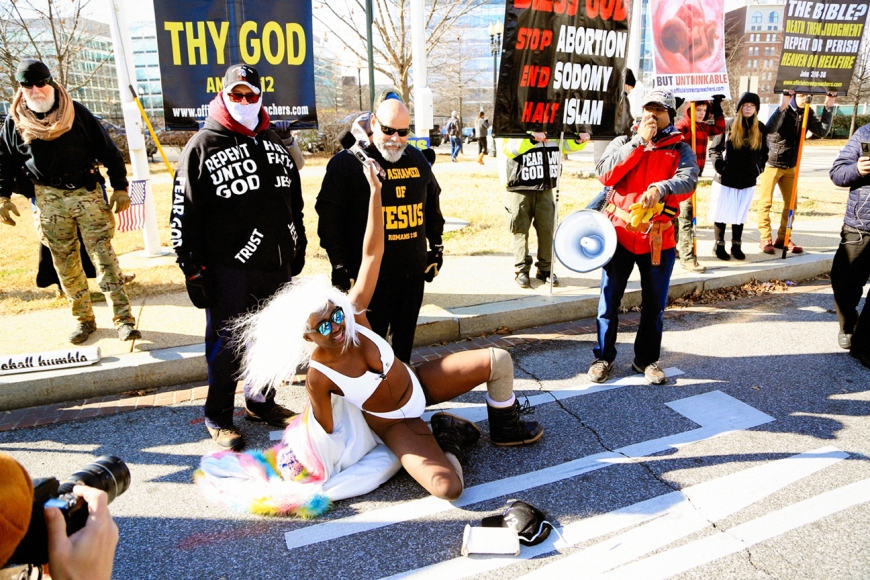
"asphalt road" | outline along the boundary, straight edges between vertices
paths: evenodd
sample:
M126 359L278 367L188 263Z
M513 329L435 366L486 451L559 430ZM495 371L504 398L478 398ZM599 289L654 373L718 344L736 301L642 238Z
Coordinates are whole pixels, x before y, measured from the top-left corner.
M199 403L143 410L65 424L0 433L0 450L12 453L34 476L67 475L100 454L116 454L128 462L134 478L130 489L110 506L122 533L115 563L116 578L301 578L360 579L405 574L421 577L531 578L869 578L870 569L870 372L836 346L837 327L829 288L821 282L813 291L785 293L666 320L662 364L673 375L666 386L643 385L630 370L633 327L620 334L614 380L600 387L589 382L584 373L592 360L592 335L575 336L514 348L518 392L529 397L546 432L539 444L520 448L496 448L487 441L487 422L480 422L484 435L465 465L466 490L456 505L432 500L403 472L371 494L337 503L322 519L307 521L239 515L205 501L191 481L201 455L214 449L201 422ZM462 558L459 551L465 524L475 526L514 496L542 508L562 531L537 548L523 548L520 557ZM270 445L268 431L239 421L251 448ZM466 412L483 402L484 391L476 390L455 403ZM282 390L281 401L299 408L301 387Z

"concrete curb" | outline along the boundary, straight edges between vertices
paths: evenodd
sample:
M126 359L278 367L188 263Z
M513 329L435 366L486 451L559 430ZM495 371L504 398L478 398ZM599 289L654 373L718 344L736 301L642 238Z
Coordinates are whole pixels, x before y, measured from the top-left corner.
M199 344L107 357L91 366L4 376L0 380L0 411L113 395L125 392L207 380L204 345ZM600 290L597 286L584 289L571 296L536 296L467 307L420 316L414 346L424 346L439 342L454 342L491 333L502 327L519 330L543 325L594 317L597 311ZM692 292L742 285L753 280L785 279L798 281L812 278L830 271L833 255L832 251L796 256L792 255L785 261L769 261L673 279L669 292L670 298L678 298ZM632 281L627 288L622 305L629 308L640 304L641 297L639 283Z

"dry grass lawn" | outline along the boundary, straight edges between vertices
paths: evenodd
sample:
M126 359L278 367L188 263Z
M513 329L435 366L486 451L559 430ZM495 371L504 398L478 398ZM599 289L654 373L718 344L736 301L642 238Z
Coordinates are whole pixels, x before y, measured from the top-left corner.
M487 158L485 167L479 166L467 152L467 161L453 164L446 155L439 155L434 169L442 189L441 203L443 215L470 221L469 227L445 235L445 252L449 255L476 255L510 252L511 244L507 228L504 191L497 174L495 158ZM15 195L13 199L22 215L15 228L0 225L4 251L0 255L0 316L47 308L66 308L66 300L57 298L56 288L38 289L35 285L38 245L30 210L30 201ZM325 253L319 246L314 205L328 158L309 158L302 172L302 184L306 207L305 221L309 243L305 273L328 272L330 267ZM590 164L568 161L565 165L560 194L560 216L582 209L601 188L598 180L582 176L593 169ZM845 198L837 189L810 182L802 183L799 192L799 214L805 218L842 216L845 208ZM135 271L136 279L128 288L132 299L183 289L183 276L176 266L158 266ZM161 244L169 248L168 214L170 207L170 180L163 163L152 163L151 168ZM144 249L141 232L116 233L114 247L119 255ZM709 185L701 185L698 190L700 227L710 227L702 219L706 216ZM820 145L841 145L846 141L807 141L809 147ZM95 281L90 280L93 300L103 300Z

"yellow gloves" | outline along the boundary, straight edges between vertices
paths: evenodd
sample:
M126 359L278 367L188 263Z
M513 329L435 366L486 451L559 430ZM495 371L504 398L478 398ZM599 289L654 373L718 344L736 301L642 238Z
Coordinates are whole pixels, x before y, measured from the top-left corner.
M124 190L119 190L115 189L109 199L109 204L110 210L116 213L126 210L130 204L130 199L128 193Z
M664 204L661 201L651 208L643 208L641 203L635 203L630 206L630 223L632 227L637 228L642 223L647 223L656 215L660 214L664 208Z
M16 207L9 198L0 198L0 222L10 226L15 226L16 222L11 218L10 213L14 213L15 215L20 217L20 214Z

